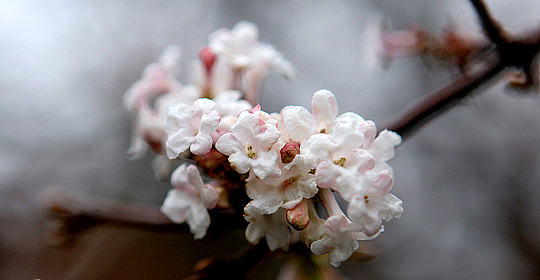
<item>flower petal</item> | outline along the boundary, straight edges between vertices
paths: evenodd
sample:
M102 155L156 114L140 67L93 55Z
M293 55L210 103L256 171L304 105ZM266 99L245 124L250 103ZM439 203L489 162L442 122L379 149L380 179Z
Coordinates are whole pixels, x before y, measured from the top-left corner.
M318 123L323 125L323 127L329 127L337 115L338 110L336 98L332 92L327 90L319 90L313 95L311 103L311 111L314 117Z

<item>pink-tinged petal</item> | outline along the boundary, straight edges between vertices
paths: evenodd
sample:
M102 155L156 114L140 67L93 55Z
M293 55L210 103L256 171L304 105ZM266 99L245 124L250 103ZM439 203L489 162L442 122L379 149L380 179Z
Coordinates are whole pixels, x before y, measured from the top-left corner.
M188 218L190 214L190 207L191 201L188 195L179 191L175 189L170 189L161 207L161 212L166 215L169 219L175 223L184 223Z
M322 162L317 166L315 176L317 184L320 188L335 188L336 186L337 179L342 173L339 167L335 165L332 161L328 160Z
M206 234L207 229L210 224L210 217L205 207L201 204L191 204L191 214L187 222L190 227L190 232L194 235L194 239L202 239Z
M340 234L348 231L349 229L349 225L350 223L344 215L336 215L328 218L324 224L324 226L325 232L332 235L336 234Z
M249 112L253 114L256 112L260 111L261 110L261 106L262 105L258 104L252 108Z
M203 204L207 209L213 209L217 204L219 197L219 193L217 189L210 185L206 184L201 188L200 193L200 197Z
M189 183L196 189L197 189L197 193L198 191L199 193L203 186L203 182L198 169L195 165L188 165L185 171L187 174L187 178Z
M338 110L337 103L336 99L333 93L327 90L318 90L313 96L311 103L311 111L316 120L320 123L325 122L331 125L331 124L337 115Z
M187 193L193 196L197 195L198 191L189 180L189 177L187 169L188 165L186 164L182 164L175 169L171 175L171 179L170 180L173 187L182 192Z
M211 135L207 134L198 134L198 135L194 137L192 143L190 147L190 150L193 154L198 155L205 155L209 153L212 147L213 141Z
M377 131L377 130L376 126L374 122L370 120L369 120L362 122L359 129L361 133L363 133L365 137L364 142L364 147L369 147L373 142L375 138Z
M298 106L287 106L280 112L283 117L283 121L287 129L288 134L291 139L295 141L301 141L308 138L312 135L316 133L317 125L313 117L305 108Z
M387 130L382 131L369 148L368 151L376 157L380 161L387 161L393 158L395 153L395 147L401 144L401 137L397 133Z
M220 122L221 118L221 117L216 110L212 110L205 113L202 115L201 120L199 131L200 134L205 134L207 135L213 133L217 128Z
M243 149L242 143L240 141L234 134L230 133L226 133L218 139L215 146L218 151L226 155L230 155L234 153L238 152L242 149Z
M393 182L393 180L392 176L388 170L382 170L377 176L377 177L373 183L373 184L369 189L368 194L371 196L383 196L391 190Z
M240 139L246 140L249 139L260 132L260 125L258 116L254 114L244 111L238 117L237 121L231 128L232 133Z
M353 156L350 160L352 165L358 166L357 170L362 173L364 173L374 168L376 161L375 157L365 150L363 149L357 149L353 151Z
M261 151L259 152L268 152L277 141L281 135L281 133L275 126L268 124L261 126L260 133L254 135L255 142Z

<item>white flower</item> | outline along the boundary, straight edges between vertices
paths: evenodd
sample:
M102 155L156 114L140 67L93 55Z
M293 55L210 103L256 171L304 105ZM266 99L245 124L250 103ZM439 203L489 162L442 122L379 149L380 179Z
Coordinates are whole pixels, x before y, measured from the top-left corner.
M191 231L195 235L194 239L202 239L206 234L207 229L210 223L210 217L207 210L214 208L217 203L219 195L217 190L210 185L204 184L197 168L193 165L182 164L174 171L171 177L171 183L174 188L169 191L165 200L160 210L172 221L176 223L183 223L187 221Z
M210 151L213 142L211 134L216 131L220 121L220 117L217 111L213 110L215 102L208 99L202 98L195 101L190 109L186 104L179 102L170 106L166 124L167 129L169 133L166 144L167 150L167 154L169 158L175 158L189 148L192 153L198 155L205 155Z
M153 63L147 66L143 72L141 79L134 83L124 95L123 103L126 108L137 112L141 106L145 105L149 106L151 102L152 97L168 93L174 91L180 90L181 86L180 82L177 81L173 74L181 52L177 46L170 46L164 50L160 57L159 62Z
M323 226L325 233L320 240L314 241L311 245L311 250L314 254L319 255L330 253L330 262L332 266L337 267L344 261L345 261L359 248L359 244L357 240L367 240L366 236L364 234L354 231L349 220L344 215L336 215L328 218Z
M332 125L337 114L337 102L333 93L327 90L318 90L313 96L311 102L311 109L312 113L310 113L304 108L300 106L288 106L282 109L281 113L283 120L283 128L281 128L287 132L289 138L295 141L300 142L306 140L311 136L317 133L330 133Z
M242 95L240 91L234 90L228 90L220 92L213 100L217 103L215 108L222 117L228 115L237 117L241 112L251 110L253 106L249 102L245 100L241 99Z
M220 29L211 34L209 38L209 46L216 54L220 55L228 61L234 68L241 69L252 65L256 63L264 63L277 61L281 56L272 46L258 41L258 30L257 26L249 22L243 21L236 24L232 30L225 28Z
M161 153L163 146L163 138L165 137L166 133L163 122L163 118L159 112L151 109L146 106L140 108L135 117L135 122L131 137L131 143L126 155L131 159L136 159L144 155L148 148L150 146L155 153Z
M339 192L344 199L349 201L360 192L364 191L371 182L369 176L376 176L378 172L384 169L392 170L385 162L393 157L395 148L401 141L401 137L395 133L385 130L373 141L375 127L371 121L365 121L358 115L351 113L346 113L336 119L333 129L333 135L316 135L308 140L309 148L319 159L323 159L317 167L316 177L317 183L320 187L333 189ZM370 175L369 172L377 172Z
M280 134L279 130L274 126L263 122L258 116L246 111L240 114L237 121L231 128L232 133L227 133L220 137L215 145L217 150L222 153L229 156L229 162L238 173L247 173L251 168L259 178L264 179L267 177L279 176L281 172L279 168L276 164L278 157L278 153L272 149L273 146L279 138Z
M245 231L246 239L252 244L256 244L264 237L265 237L270 250L273 251L278 248L288 250L291 234L288 224L285 218L285 209L280 209L276 212L270 215L263 215L259 214L254 210L253 206L250 202L245 208L245 218L249 223Z
M263 180L251 175L247 180L246 189L248 196L254 200L250 203L259 214L270 214L275 212L281 207L289 209L293 207L301 201L301 198L311 198L317 193L318 189L315 180L315 176L295 166L288 170L284 168L280 177L276 178L267 178Z
M347 213L356 228L363 231L368 236L372 236L378 233L382 228L382 220L389 221L394 218L399 218L403 212L402 201L394 195L389 193L393 183L393 179L389 170L383 170L378 175L372 184L366 190L354 197L349 204Z
M273 46L258 41L258 28L252 23L244 21L237 24L232 30L224 28L216 31L209 36L209 46L212 51L216 53L219 57L223 59L232 67L232 85L234 88L238 73L243 75L241 78L243 85L238 85L244 90L244 98L254 104L256 104L257 97L264 79L270 70L276 70L287 77L293 78L294 74L294 70L292 64L284 58ZM223 71L229 75L231 72Z

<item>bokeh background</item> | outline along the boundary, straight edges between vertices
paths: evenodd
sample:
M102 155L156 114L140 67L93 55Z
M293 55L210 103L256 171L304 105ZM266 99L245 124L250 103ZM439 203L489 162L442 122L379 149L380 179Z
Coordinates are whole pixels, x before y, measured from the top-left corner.
M386 72L373 64L367 54L366 26L376 17L388 18L395 29L419 26L435 32L454 25L478 32L475 16L467 0L257 1L72 1L2 0L0 8L0 279L177 279L189 274L194 263L204 256L226 256L244 243L241 232L206 241L194 241L189 234L156 233L115 227L98 227L83 233L71 247L48 247L48 227L42 212L42 193L49 188L60 188L82 197L90 195L159 206L170 186L153 179L150 154L138 161L130 161L124 156L129 144L131 117L121 104L123 92L138 78L145 65L155 60L168 44L179 44L183 53L180 80L186 81L188 64L213 30L248 19L260 27L260 39L276 46L297 68L297 80L290 82L271 75L265 86L262 107L268 111L277 111L289 104L308 106L313 92L324 87L336 93L341 112L354 111L382 127L392 121L414 101L449 82L456 72L444 65L415 58L397 59ZM370 263L347 262L341 266L342 273L352 279L540 279L540 98L509 95L502 83L495 83L480 96L471 99L432 122L401 146L392 162L396 177L393 193L403 200L405 211L401 219L387 223L385 233L379 237L380 256ZM495 15L511 32L520 32L540 24L540 2L536 0L486 0ZM270 279L277 274L275 263L266 263L259 271Z

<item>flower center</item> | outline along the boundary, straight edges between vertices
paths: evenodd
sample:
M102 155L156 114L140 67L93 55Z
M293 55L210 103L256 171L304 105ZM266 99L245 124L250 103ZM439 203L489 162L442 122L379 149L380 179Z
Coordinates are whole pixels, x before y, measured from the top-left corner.
M368 204L369 203L369 199L368 195L365 195L364 198L365 203Z
M253 147L251 145L247 145L246 148L247 152L247 156L251 159L254 159L256 157L256 153L253 151Z
M332 162L336 165L340 165L338 166L344 167L345 161L346 163L346 158L342 157L340 159L336 160L335 160Z
M296 178L292 177L289 178L284 181L283 180L283 184L286 188L287 187L291 185L295 182L296 182Z

